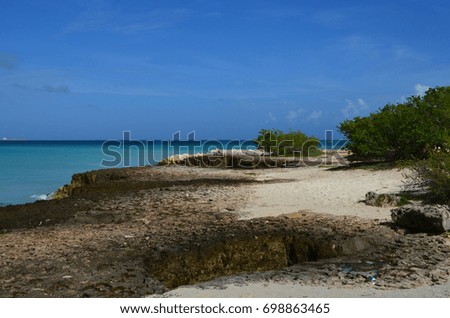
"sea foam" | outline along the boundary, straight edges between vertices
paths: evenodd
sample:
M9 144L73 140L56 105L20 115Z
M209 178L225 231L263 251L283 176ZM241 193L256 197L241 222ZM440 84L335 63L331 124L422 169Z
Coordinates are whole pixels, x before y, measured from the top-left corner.
M35 195L37 194L33 195L30 197L36 200L36 201L49 200L51 196L52 195L43 194Z

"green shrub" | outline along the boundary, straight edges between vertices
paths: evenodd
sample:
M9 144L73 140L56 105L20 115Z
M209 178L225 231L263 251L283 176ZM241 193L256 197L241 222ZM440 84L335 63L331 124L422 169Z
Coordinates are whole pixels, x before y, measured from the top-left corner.
M274 129L262 129L259 133L257 138L255 141L259 147L264 149L264 151L280 156L300 155L305 156L316 156L322 153L318 150L319 140L313 137L309 137L300 131L295 131L291 130L286 133L280 130Z
M418 186L429 191L430 195L428 195L428 200L450 205L450 152L433 152L427 160L426 159L410 163L412 169L412 173L407 175L410 186Z
M427 159L434 150L439 149L445 151L449 149L450 117L450 87L438 87L434 89L429 89L423 97L417 96L410 96L405 103L400 103L396 105L388 104L375 113L373 113L366 117L358 117L342 122L338 128L349 140L347 147L353 153L348 159L365 161L376 160L392 161L414 159Z

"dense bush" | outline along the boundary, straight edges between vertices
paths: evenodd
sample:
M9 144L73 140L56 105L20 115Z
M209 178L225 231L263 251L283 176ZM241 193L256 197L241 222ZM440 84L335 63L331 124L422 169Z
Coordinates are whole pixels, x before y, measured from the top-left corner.
M377 112L365 117L358 117L342 122L338 128L349 140L347 147L352 153L349 160L379 160L392 161L414 159L427 159L434 150L447 151L449 148L450 116L450 87L438 87L433 89L429 89L423 97L417 96L410 96L405 103L386 105Z
M299 155L306 156L315 156L320 154L322 152L318 148L319 140L313 137L309 137L300 131L293 131L285 132L275 129L262 129L259 133L257 139L255 140L259 147L270 153L281 156Z

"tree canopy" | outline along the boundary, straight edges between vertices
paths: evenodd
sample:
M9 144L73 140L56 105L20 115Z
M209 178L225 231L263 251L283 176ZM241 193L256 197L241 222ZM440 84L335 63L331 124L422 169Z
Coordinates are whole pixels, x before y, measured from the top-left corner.
M410 96L404 103L392 104L387 104L376 112L364 117L357 117L343 122L337 127L349 140L347 147L351 152L350 160L380 160L391 161L417 159L426 159L435 151L448 152L450 145L450 87L436 87L427 91L424 96Z
M267 152L281 156L297 155L308 156L315 156L321 153L318 149L319 140L313 137L309 137L300 131L289 130L287 133L277 129L261 129L255 141L257 144Z

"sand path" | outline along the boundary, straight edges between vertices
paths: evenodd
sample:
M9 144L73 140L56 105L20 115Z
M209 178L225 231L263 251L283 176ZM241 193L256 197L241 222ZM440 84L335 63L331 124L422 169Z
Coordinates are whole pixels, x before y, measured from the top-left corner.
M396 170L387 170L373 171L360 169L354 170L331 171L323 168L315 167L296 169L276 169L268 171L260 175L259 180L266 180L275 179L286 180L284 182L255 185L251 187L253 193L247 205L241 212L242 218L246 219L258 217L275 216L282 214L291 213L301 210L338 215L348 215L374 219L390 219L390 208L384 208L367 206L361 201L365 199L365 194L370 191L382 193L400 192L403 178L402 172Z

